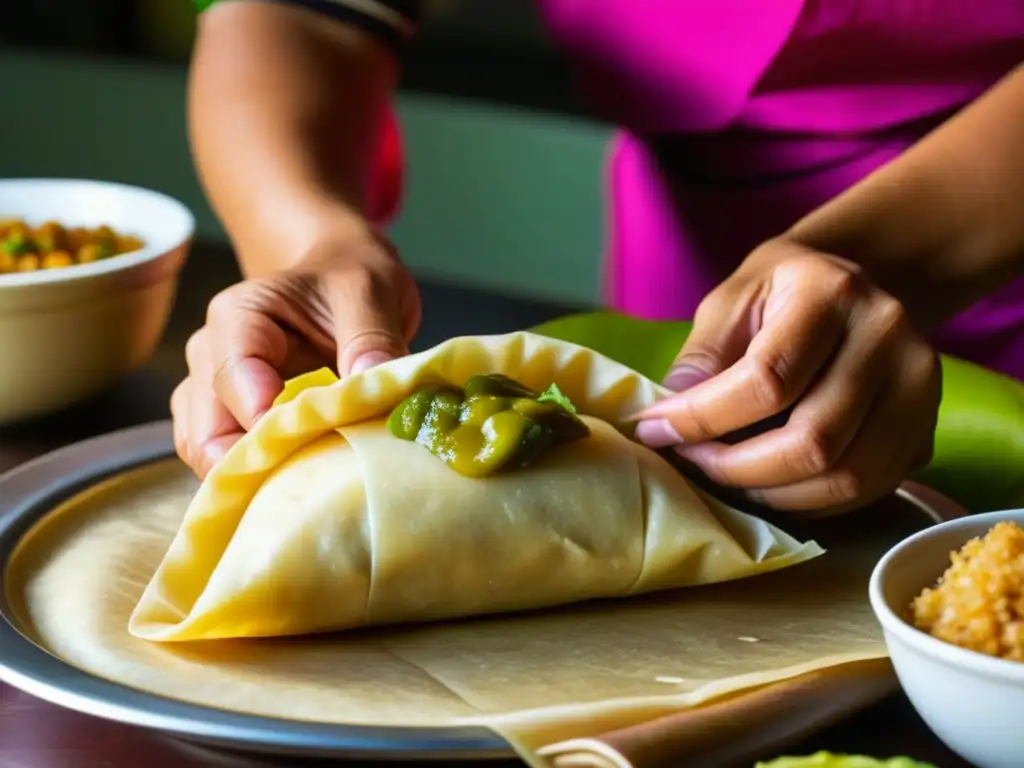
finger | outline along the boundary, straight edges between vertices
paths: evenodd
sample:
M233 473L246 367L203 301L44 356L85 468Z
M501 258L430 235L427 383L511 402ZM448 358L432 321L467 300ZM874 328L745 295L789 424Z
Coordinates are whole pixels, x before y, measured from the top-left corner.
M915 471L927 467L931 462L934 456L934 437L935 425L933 424L928 430L929 435L927 440L920 448L914 458L911 469Z
M674 391L681 392L720 373L741 358L759 326L762 307L761 299L756 295L737 296L726 284L704 298L695 314L693 328L663 381L664 386Z
M833 354L845 331L845 319L828 291L813 290L804 296L788 294L778 297L780 304L770 317L766 311L763 326L751 342L744 356L720 374L684 392L661 401L641 414L642 419L665 419L684 442L703 442L754 424L781 412L799 397Z
M247 301L243 293L251 289L243 283L235 294L230 290L219 295L210 303L208 314L209 353L202 364L207 373L213 393L244 431L249 430L282 390L285 383L280 372L284 367L289 353L289 340L285 331L266 313L260 310L258 301Z
M406 326L400 305L401 297L389 287L389 283L368 270L340 270L326 274L322 279L325 296L333 318L337 348L337 363L339 375L345 376L409 353L405 337Z
M707 296L697 309L693 328L670 369L662 381L663 386L676 392L686 391L716 375L742 357L760 322L762 302L756 295L738 296L724 284ZM668 418L655 416L648 418L649 410L641 414L635 430L635 438L648 447L657 449L683 444L683 438Z
M183 462L191 467L192 463L189 451L188 423L190 378L185 378L173 391L170 400L170 408L172 419L174 444L176 453Z
M403 281L400 304L402 313L402 327L403 337L407 345L411 343L418 331L422 320L422 300L416 283L410 275L407 280Z
M814 383L792 411L785 425L732 445L714 442L678 446L677 452L721 485L755 488L765 488L793 484L824 473L834 466L854 439L880 389L887 367L895 361L892 349L896 342L891 325L863 325L848 336L823 377Z
M217 395L214 388L214 363L209 342L209 332L204 328L192 337L186 347L186 356L190 371L190 386L187 416L190 465L200 477L204 477L225 452L243 433L241 426Z
M929 465L934 457L936 432L938 424L939 409L942 399L942 367L938 352L926 347L920 355L920 361L910 375L922 378L927 377L927 382L923 387L924 393L922 397L927 418L922 429L923 437L918 446L909 470L916 471ZM929 371L932 375L928 376Z
M907 476L933 439L935 421L941 392L932 364L909 352L907 358L913 358L888 385L872 406L862 428L834 468L816 477L786 486L758 490L748 493L755 501L777 509L835 514L865 505L894 490Z
M190 400L189 430L192 447L190 451L192 468L203 478L222 457L228 448L244 434L239 424L214 394L212 388L204 387L195 389Z
M215 437L204 444L203 450L199 453L193 470L200 479L204 479L220 460L236 442L244 436L243 432L237 431Z

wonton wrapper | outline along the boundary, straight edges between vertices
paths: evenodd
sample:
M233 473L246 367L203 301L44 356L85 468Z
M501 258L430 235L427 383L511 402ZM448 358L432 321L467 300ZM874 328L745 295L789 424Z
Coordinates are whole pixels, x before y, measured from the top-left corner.
M501 336L459 338L330 385L310 388L270 410L208 475L192 502L169 549L130 618L131 634L152 641L275 636L532 609L603 597L616 597L743 578L800 563L823 552L815 543L802 543L763 521L731 509L694 488L659 455L623 436L628 417L668 392L634 372L587 349L527 332ZM557 447L534 466L481 479L462 477L416 443L396 439L382 421L394 406L423 383L440 380L461 386L472 374L504 373L539 391L554 381L587 418L591 438Z

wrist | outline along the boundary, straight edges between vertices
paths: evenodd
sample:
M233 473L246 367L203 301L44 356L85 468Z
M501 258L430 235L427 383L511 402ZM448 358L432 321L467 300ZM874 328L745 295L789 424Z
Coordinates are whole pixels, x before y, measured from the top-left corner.
M365 227L341 227L323 230L294 260L288 267L298 269L315 269L328 264L337 264L341 261L357 260L363 263L374 263L382 265L400 263L400 259L397 250L391 241L381 232L370 224Z
M231 233L245 277L257 277L298 267L320 257L325 252L337 252L341 246L356 247L380 243L383 237L367 218L342 201L331 200L319 195L311 195L284 201L279 198L268 200L269 205L255 217L259 226Z

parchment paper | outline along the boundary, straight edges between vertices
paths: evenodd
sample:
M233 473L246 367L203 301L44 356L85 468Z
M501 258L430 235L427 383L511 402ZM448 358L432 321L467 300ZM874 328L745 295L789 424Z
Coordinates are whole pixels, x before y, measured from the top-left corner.
M26 630L42 645L78 668L117 682L176 699L257 715L322 722L400 726L485 725L504 735L531 765L545 765L536 750L568 739L589 737L683 710L720 696L851 661L884 657L885 647L865 595L870 569L885 549L922 522L872 519L870 515L816 524L811 532L829 551L815 560L764 576L637 599L585 604L544 612L384 631L290 639L154 644L129 635L127 619L178 528L198 484L178 462L171 461L114 478L73 499L36 526L15 552L6 575L9 598Z

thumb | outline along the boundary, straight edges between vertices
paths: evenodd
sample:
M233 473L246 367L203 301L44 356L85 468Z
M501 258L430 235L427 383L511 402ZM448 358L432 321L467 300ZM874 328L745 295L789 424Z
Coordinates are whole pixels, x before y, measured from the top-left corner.
M349 374L356 374L378 365L394 359L399 356L383 350L375 350L363 353L354 359L348 370Z
M193 337L186 352L190 368L200 379L210 382L217 397L243 429L249 430L262 413L267 410L284 385L279 372L285 361L288 350L287 334L266 314L249 308L227 292L224 299L216 298L211 302L208 314L208 326ZM208 352L203 348L208 342Z
M663 386L680 393L719 374L732 365L744 355L760 323L760 310L751 302L735 301L733 297L716 291L706 297L697 310L692 330L663 380Z
M391 285L369 272L348 270L329 276L324 283L325 296L332 316L337 353L338 374L344 376L357 373L409 353L403 330L404 326L399 297Z

